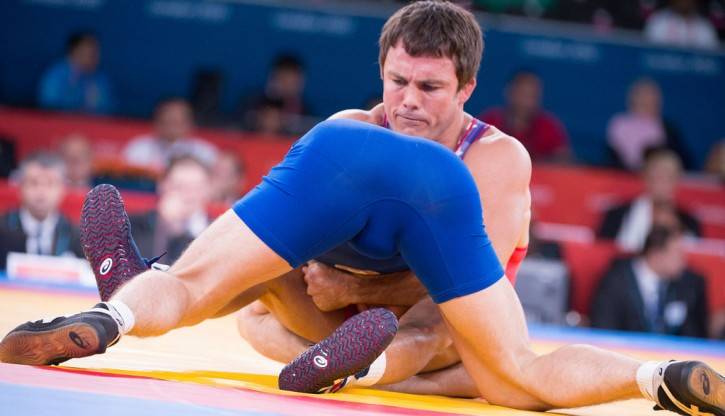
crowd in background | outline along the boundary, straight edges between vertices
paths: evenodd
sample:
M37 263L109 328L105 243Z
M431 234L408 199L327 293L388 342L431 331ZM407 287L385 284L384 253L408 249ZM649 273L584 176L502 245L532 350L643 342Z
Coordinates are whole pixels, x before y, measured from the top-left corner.
M602 213L597 238L614 242L631 256L614 260L595 292L589 324L595 327L725 339L725 325L711 324L717 318L708 316L704 279L687 266L682 241L701 237L700 225L693 215L678 205L674 196L684 170L694 170L693 158L685 150L676 126L662 116L663 94L654 79L632 79L624 113L612 114L605 133L613 167L641 175L645 191L634 199ZM155 209L130 218L135 238L143 256L166 254L165 262L172 262L211 221L207 208L212 202L230 206L245 190L245 168L236 154L221 151L195 133L197 124L241 128L270 138L298 136L319 120L304 101L305 65L297 57L285 53L271 62L265 85L240 100L236 114L223 114L218 105L222 87L218 74L204 71L197 74L190 97L168 97L159 101L152 115L152 130L130 140L119 156L126 165L152 173L158 198ZM20 207L0 216L0 269L5 268L6 253L14 251L42 255L68 255L82 257L77 228L59 210L67 188L88 189L97 181L93 172L94 150L91 141L80 132L64 138L55 150L33 154L18 162L13 157L12 140L0 139L1 176L10 176L19 189ZM723 34L725 11L720 1L672 0L658 10L656 1L610 2L579 0L472 0L472 6L488 11L528 15L591 23L605 29L610 27L639 28L653 42L698 48L718 48L717 33ZM512 75L502 90L503 105L478 111L472 114L521 140L535 162L575 163L566 128L559 118L542 106L546 82L535 72L523 68ZM102 46L92 32L82 32L70 36L64 58L51 65L38 82L37 103L41 108L93 114L114 114L114 82L98 68ZM522 276L557 275L565 288L568 271L557 244L532 237L528 256L521 272ZM546 297L547 305L538 304L542 294L520 277L520 292L530 320L561 323L568 306L564 295L560 311L550 311L553 297ZM713 148L705 169L725 179L725 140ZM379 98L371 97L365 108L378 104Z
M282 54L271 63L266 83L239 100L238 109L231 115L220 110L219 99L221 93L220 74L203 70L196 74L190 97L168 97L158 105L153 116L157 128L155 134L135 139L123 154L129 162L157 168L168 159L169 153L184 148L207 160L213 159L214 149L199 138L187 137L191 133L192 119L203 126L234 128L256 132L271 138L300 136L323 117L314 114L304 100L305 64L292 54ZM697 168L697 156L689 153L679 132L680 128L662 115L664 97L658 84L651 78L632 79L628 96L621 99L627 105L624 113L612 115L606 131L602 132L610 151L609 166L635 172L641 168L646 149L665 146L676 152L686 170L691 171ZM532 70L522 69L512 74L502 90L503 106L469 111L520 140L525 146L535 162L576 163L569 145L567 128L557 115L542 106L545 92L545 80ZM50 66L38 82L37 103L41 108L95 114L113 114L115 103L113 82L99 69L100 43L92 32L75 33L68 39L65 57ZM724 138L711 149L705 167L707 172L725 177L722 160ZM363 106L371 106L380 101L374 97ZM166 126L178 126L179 131L172 131ZM169 124L174 117L179 119L176 124Z
M609 31L615 28L639 30L643 31L645 38L653 43L707 49L719 48L720 39L725 38L725 3L721 0L635 0L629 1L603 0L469 0L472 6L483 11L590 24L600 31Z

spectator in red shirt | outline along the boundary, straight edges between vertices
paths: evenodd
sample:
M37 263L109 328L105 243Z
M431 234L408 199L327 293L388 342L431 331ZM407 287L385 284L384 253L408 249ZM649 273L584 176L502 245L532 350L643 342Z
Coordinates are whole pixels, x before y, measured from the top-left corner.
M568 160L570 156L566 131L563 125L554 115L547 112L541 108L542 87L541 81L535 73L523 69L514 74L507 86L505 92L507 102L505 107L495 108L484 111L479 118L486 123L492 124L522 142L530 154L533 161L561 161Z

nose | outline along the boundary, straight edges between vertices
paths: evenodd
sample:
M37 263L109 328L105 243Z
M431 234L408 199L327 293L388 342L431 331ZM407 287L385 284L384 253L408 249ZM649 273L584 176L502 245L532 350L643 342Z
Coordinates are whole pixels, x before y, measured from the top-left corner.
M420 104L420 94L417 88L413 86L407 86L403 93L403 99L402 104L405 109L410 110L415 110L419 108Z

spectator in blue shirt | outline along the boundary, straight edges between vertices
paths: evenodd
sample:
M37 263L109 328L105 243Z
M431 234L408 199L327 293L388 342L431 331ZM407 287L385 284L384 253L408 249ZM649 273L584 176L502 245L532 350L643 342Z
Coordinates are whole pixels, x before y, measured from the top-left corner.
M99 54L99 45L94 33L83 32L72 35L67 42L66 57L49 68L44 74L40 83L38 101L39 105L44 108L102 114L112 113L116 107L110 83L106 75L98 70Z

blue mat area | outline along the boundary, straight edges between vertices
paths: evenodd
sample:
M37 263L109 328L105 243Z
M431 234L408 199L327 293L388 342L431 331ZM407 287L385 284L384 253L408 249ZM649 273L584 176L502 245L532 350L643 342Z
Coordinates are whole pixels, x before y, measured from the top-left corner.
M550 340L570 343L583 342L588 343L617 345L628 348L641 349L653 351L670 351L674 350L687 351L693 354L702 354L725 358L725 341L644 333L607 330L588 328L578 328L538 325L529 325L529 330L532 337L539 340Z
M85 415L94 416L163 416L277 416L281 415L270 413L246 412L189 404L165 402L79 392L22 386L4 383L0 383L0 416L21 415L44 416L72 415L77 416ZM183 397L178 399L183 402Z

